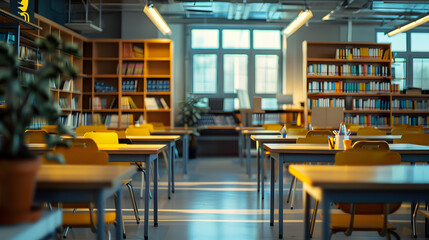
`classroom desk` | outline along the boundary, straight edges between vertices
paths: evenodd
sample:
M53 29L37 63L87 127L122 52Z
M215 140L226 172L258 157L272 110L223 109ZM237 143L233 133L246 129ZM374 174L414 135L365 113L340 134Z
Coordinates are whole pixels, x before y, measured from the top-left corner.
M177 135L172 135L154 136L148 135L150 136L127 136L127 139L130 139L133 143L142 144L166 144L168 147L168 161L169 165L168 174L168 199L172 199L171 198L170 192L174 193L174 168L175 158L174 156L175 142L179 140L181 136Z
M129 166L116 166L76 165L42 165L38 173L37 178L35 197L35 202L95 202L98 210L97 219L97 240L105 240L105 202L107 198L116 194L117 196L116 221L116 239L122 239L122 219L121 209L122 181L133 176L136 172L136 168Z
M305 221L304 233L305 239L310 239L309 231L310 207L310 195L317 200L321 201L321 207L323 216L322 235L322 239L326 240L330 239L330 202L337 202L371 203L378 202L412 202L427 201L429 197L429 166L406 166L402 165L390 166L329 166L299 165L290 165L289 172L298 179L303 182L303 188L305 195L305 212L304 223Z
M149 196L150 186L151 166L151 162L154 161L154 192L153 196L154 206L154 223L156 227L158 224L158 154L166 148L166 145L158 144L133 145L121 144L97 144L99 150L108 153L110 162L145 162L146 166L145 207L144 232L145 239L148 237L149 217ZM46 144L28 144L29 149L36 152L45 152L51 150L46 147ZM118 165L113 167L119 167Z
M247 173L250 179L251 175L251 141L250 136L253 135L278 135L279 133L279 131L258 129L254 130L250 130L244 129L246 130L242 130L241 133L243 136L242 138L244 139L246 155L246 161ZM242 161L242 159L239 160Z
M270 151L271 155L270 201L270 225L273 226L274 222L274 161L278 160L279 164L279 182L278 186L279 204L279 238L282 238L283 234L283 164L294 163L316 163L320 162L331 163L335 163L335 154L338 152L343 150L329 148L328 144L264 144L264 149ZM429 162L429 146L425 146L410 144L389 144L390 150L401 154L401 161L413 164L417 162Z
M56 229L62 225L62 210L56 210L50 211L48 210L44 210L41 215L40 219L34 222L26 222L18 224L10 225L0 225L0 239L17 240L40 239L47 239L47 237L56 233Z
M182 145L183 169L184 173L184 174L188 174L189 150L189 137L193 132L193 130L191 129L171 128L170 129L160 130L156 130L151 133L151 135L181 135Z
M243 164L243 152L245 141L244 136L242 132L245 130L263 130L263 128L261 127L246 127L240 126L235 128L235 129L238 133L238 151L240 163Z

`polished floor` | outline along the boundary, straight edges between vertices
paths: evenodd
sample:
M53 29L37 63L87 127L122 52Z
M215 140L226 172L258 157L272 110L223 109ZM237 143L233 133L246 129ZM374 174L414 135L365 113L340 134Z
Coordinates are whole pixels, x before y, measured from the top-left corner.
M159 202L159 227L154 227L151 215L149 231L149 239L156 240L172 239L177 240L187 239L192 240L227 240L278 239L278 222L273 227L269 227L269 191L265 192L265 200L261 200L256 190L256 178L255 174L249 179L245 171L245 167L241 166L237 158L201 158L190 160L188 175L183 175L181 162L176 164L176 191L172 196L171 200L167 200L167 186L165 170L161 160ZM295 199L294 209L290 210L290 204L285 205L284 239L303 239L303 214L301 185L298 184ZM143 232L143 210L144 200L138 198L138 204L142 220L141 224L136 224L128 192L124 187L123 200L123 205L127 239L144 239ZM412 239L410 224L410 203L404 203L400 210L389 217L391 223L397 227L397 232L402 239ZM373 232L354 232L350 238L341 233L334 234L332 239L386 239ZM66 239L95 239L95 235L88 229L82 229L74 228L69 233ZM419 239L424 239L424 219L420 216L417 224ZM320 239L321 234L320 223L319 215L313 239ZM136 175L133 182L137 196L140 189L140 175ZM287 188L290 178L286 178L285 183ZM113 200L106 205L113 207ZM110 231L114 232L114 227L110 225ZM265 187L269 190L268 180Z

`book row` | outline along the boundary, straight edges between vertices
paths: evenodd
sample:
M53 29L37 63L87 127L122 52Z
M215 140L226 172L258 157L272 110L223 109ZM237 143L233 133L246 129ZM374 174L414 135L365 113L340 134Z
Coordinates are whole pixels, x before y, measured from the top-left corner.
M165 109L169 109L169 107L166 101L163 97L146 97L145 100L145 108L149 110Z
M417 100L399 99L395 99L393 100L392 101L392 109L395 110L425 110L429 111L429 101L428 99L422 100Z
M355 110L390 110L390 102L389 100L375 99L352 99L352 109Z
M108 84L104 82L99 81L95 81L94 86L94 91L97 92L117 92L117 89L115 87Z
M138 80L122 80L122 91L125 92L136 92L137 90L137 84Z
M307 74L311 76L381 76L385 77L389 76L389 66L379 66L367 64L350 65L348 64L339 65L327 64L309 64L307 70Z
M76 113L72 114L64 115L60 116L59 121L62 124L72 128L75 128L79 126L81 122L81 114L79 113Z
M352 82L334 81L330 82L322 81L324 82L315 81L308 83L308 92L311 93L376 93L389 93L391 90L391 84L388 82L379 82L375 81L369 82Z
M144 71L144 64L142 63L137 62L135 63L130 62L128 63L122 63L122 67L121 72L122 75L143 75ZM118 72L119 74L119 71Z
M362 125L369 126L369 125L376 126L387 126L388 124L389 117L384 116L370 115L371 114L362 115L358 114L358 115L349 116L345 116L344 121L347 123Z
M146 91L149 92L169 92L170 90L170 80L156 80L148 79L147 82Z
M119 125L119 115L115 114L99 114L83 113L82 116L81 121L81 125L91 125L102 124L108 127L118 127ZM133 121L134 117L133 114L121 114L121 127L127 127L131 125L133 125Z
M393 124L408 124L414 126L418 126L420 125L427 126L429 122L429 116L414 116L406 115L402 115L400 116L392 116L392 120Z
M123 43L123 58L143 58L143 54L144 52L143 48L140 47L132 44L133 43Z
M346 59L350 60L357 59L389 59L390 50L388 49L374 48L340 48L336 49L336 59Z
M308 99L308 107L309 109L313 109L315 107L341 107L345 108L345 99L335 98L321 98L317 99Z

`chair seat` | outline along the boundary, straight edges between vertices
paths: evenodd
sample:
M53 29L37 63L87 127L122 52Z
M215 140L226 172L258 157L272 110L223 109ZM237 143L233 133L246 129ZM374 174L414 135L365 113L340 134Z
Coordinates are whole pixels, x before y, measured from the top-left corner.
M71 212L63 212L63 226L78 227L91 227L90 214L89 212L79 212L75 213ZM105 224L114 224L116 219L116 213L114 212L106 212L105 215ZM94 213L94 223L96 226L97 222L97 215L98 214Z
M355 215L353 229L355 231L376 231L374 230L381 231L383 228L383 215ZM347 230L349 226L351 214L331 214L331 228L333 232L343 232ZM395 230L395 227L389 223L387 223L387 230Z

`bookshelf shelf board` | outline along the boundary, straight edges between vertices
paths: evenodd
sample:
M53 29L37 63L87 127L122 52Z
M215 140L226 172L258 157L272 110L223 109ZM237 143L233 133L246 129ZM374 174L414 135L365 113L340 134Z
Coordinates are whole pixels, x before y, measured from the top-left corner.
M353 60L346 59L342 59L324 58L307 58L307 60L309 63L314 62L320 62L339 63L390 63L391 61L392 60L374 59L370 58L364 59L366 58L358 59L351 59Z
M93 112L92 111L91 109L82 109L82 112L89 113Z
M169 61L172 60L168 57L149 57L145 60L150 61Z
M71 109L72 112L81 112L83 110L79 109Z
M0 109L5 109L6 107L6 105L2 104L4 105L0 105Z
M117 113L118 111L118 109L95 109L92 111L96 112L101 113Z
M117 95L120 93L116 92L94 92L94 95L107 95L108 96L113 95Z
M390 114L391 111L389 110L344 110L344 113L348 113L365 114Z
M147 78L169 78L172 76L170 75L147 75Z
M70 112L73 110L69 108L61 108L61 109L63 113L66 112Z
M93 58L89 57L83 57L82 59L85 61L92 61Z
M429 94L406 94L394 93L393 92L392 97L409 98L407 97L414 98L416 97L421 98L429 98Z
M392 114L429 114L429 110L392 110Z
M325 79L330 80L341 79L360 80L389 80L392 78L389 76L329 76L311 75L307 75L307 79Z
M129 95L138 96L142 96L145 94L142 92L122 92L122 95L125 96L131 96Z
M98 75L93 75L94 78L118 78L118 75L114 74L96 74Z
M147 109L144 111L149 112L169 112L172 110L170 109Z
M142 112L143 114L144 110L145 109L121 109L122 112Z
M54 88L50 88L50 91L55 92L59 92L61 90Z
M170 92L146 92L146 95L169 95L172 93Z
M339 97L343 96L344 97L348 96L363 97L389 97L390 95L390 93L308 93L308 97L310 98L329 97L339 96Z
M122 78L144 78L144 75L121 75Z
M60 89L59 90L58 89L59 93L66 94L71 94L72 92L68 90L64 90Z
M146 59L144 58L122 58L123 61L140 61L138 62L143 61Z
M82 95L82 92L78 91L72 91L71 93L74 95Z
M113 57L104 57L100 58L102 57L96 57L98 58L93 58L93 60L98 61L119 61L119 58Z
M92 92L83 92L83 95L92 95Z

